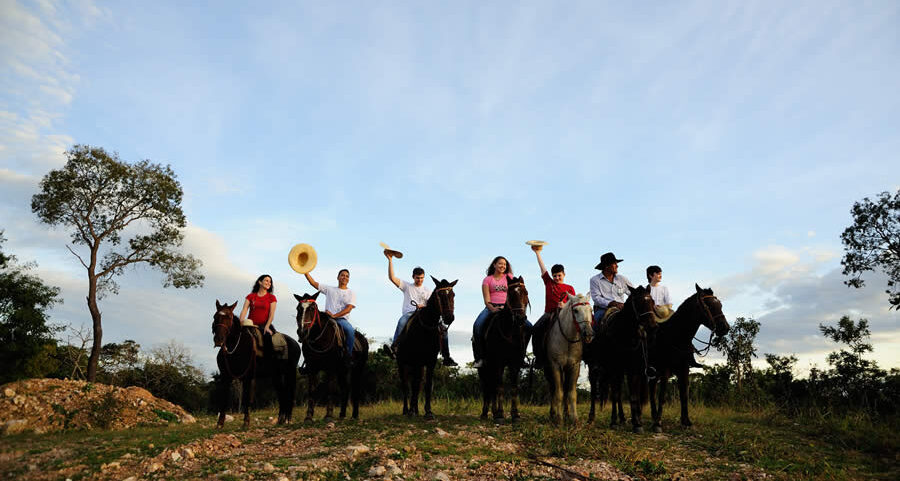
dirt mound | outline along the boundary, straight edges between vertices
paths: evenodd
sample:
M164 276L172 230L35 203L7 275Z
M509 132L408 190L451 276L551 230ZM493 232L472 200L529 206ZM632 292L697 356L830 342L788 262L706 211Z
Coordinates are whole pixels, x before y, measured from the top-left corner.
M53 379L31 379L0 385L0 432L7 434L29 431L40 433L72 429L125 429L140 425L164 425L171 422L192 423L196 420L180 407L167 401L155 397L146 390L138 387L122 388L103 384Z

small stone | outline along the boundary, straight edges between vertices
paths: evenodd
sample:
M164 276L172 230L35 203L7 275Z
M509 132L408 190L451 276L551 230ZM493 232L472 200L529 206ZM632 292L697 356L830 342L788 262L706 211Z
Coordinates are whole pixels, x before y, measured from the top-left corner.
M193 451L189 448L184 448L182 452L183 457L187 459L194 459L195 455Z
M121 466L119 462L111 462L109 463L105 463L101 465L101 471L104 471L110 469L117 469Z
M438 436L443 438L449 435L450 434L440 428L436 428L435 431L435 432Z
M231 470L225 470L217 474L218 477L223 477L231 475Z
M290 481L288 477L283 475L277 478L277 481Z
M271 463L267 462L262 465L263 472L264 471L267 473L271 473L275 471L275 467Z
M326 428L329 429L333 429L335 428L335 424L334 422L330 422L326 424Z
M13 403L16 405L20 405L24 404L26 399L25 396L21 395L16 395L13 399Z
M193 416L189 414L185 414L180 420L181 423L188 424L194 423L197 421L196 420Z
M182 460L182 455L177 452L172 452L170 455L172 461L175 462Z
M137 481L137 478L135 476L131 476L129 477L122 480L123 481Z
M163 469L163 468L162 464L158 463L152 463L147 469L148 474L149 473L153 473Z
M147 448L150 449L154 449L155 447L156 446L152 443L148 444Z
M397 466L393 465L388 467L387 472L390 476L398 476L402 474L402 470Z
M448 475L443 472L438 472L433 475L432 479L435 481L450 481L450 479Z
M230 422L234 421L234 417L232 415L228 414L226 414L225 418L225 422Z
M4 395L8 398L10 398L15 397L16 393L13 389L9 388L5 388L4 391Z
M3 433L8 434L12 434L19 433L23 431L27 428L27 419L14 419L3 423L2 428Z
M385 474L387 470L384 466L375 466L371 467L368 473L369 476L381 477Z
M28 464L27 468L29 472L30 471L36 471L38 468L39 467L35 464Z
M345 450L349 457L354 458L358 456L369 452L370 450L368 446L362 445L356 445L352 446L348 446Z

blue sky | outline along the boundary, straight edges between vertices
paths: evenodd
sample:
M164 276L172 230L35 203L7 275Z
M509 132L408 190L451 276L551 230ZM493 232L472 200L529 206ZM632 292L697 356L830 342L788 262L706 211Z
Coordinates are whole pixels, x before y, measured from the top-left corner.
M1 1L0 13L0 226L8 240L3 249L38 264L38 274L61 288L65 302L52 311L56 322L89 326L83 269L66 249L67 233L37 224L28 206L42 175L64 163L62 152L76 142L101 146L132 162L143 158L172 166L183 186L188 226L185 248L204 260L205 288L188 291L161 288L161 274L142 268L126 273L120 295L103 299L104 343L133 339L147 348L176 338L210 372L214 354L209 328L215 300L241 300L260 272L273 275L279 300L275 327L293 334L295 303L288 293L312 292L302 277L289 269L286 252L299 241L314 245L320 257L315 279L333 284L338 268L348 266L359 305L352 315L355 325L380 342L392 333L403 295L389 281L378 243L384 241L407 254L395 267L402 278L419 264L438 278L459 279L452 349L459 360L472 360L467 338L481 305L480 282L492 257L503 254L526 279L538 316L543 302L538 267L524 240L546 239L545 261L566 265L568 283L584 293L601 254L611 250L624 260L619 271L637 282L648 264L658 264L676 300L692 294L694 282L716 290L730 319L752 316L760 321L759 353L797 354L803 372L833 349L816 328L846 315L870 319L875 358L884 367L900 367L900 315L888 310L884 276L869 275L866 289L854 290L842 285L840 233L849 223L852 202L900 187L900 28L900 5L895 2L685 2L624 5L619 2L456 2L446 5L416 2L216 4L216 9L173 2Z

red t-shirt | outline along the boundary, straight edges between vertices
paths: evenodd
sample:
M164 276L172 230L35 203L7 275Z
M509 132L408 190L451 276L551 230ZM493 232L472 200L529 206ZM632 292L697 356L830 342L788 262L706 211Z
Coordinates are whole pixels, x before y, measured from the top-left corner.
M548 271L545 271L542 275L542 279L545 285L546 298L545 313L547 313L558 307L558 303L565 300L568 298L567 294L576 295L576 293L573 287L567 284L557 283L552 279Z
M264 325L268 321L270 305L278 301L273 294L267 292L265 296L259 296L255 293L251 293L246 296L246 298L250 303L248 318L251 319L254 324L260 326Z

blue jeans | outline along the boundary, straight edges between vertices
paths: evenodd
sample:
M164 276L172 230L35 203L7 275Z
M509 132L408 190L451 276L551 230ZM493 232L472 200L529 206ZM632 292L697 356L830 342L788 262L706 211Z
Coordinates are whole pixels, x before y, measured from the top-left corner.
M480 341L483 331L484 324L487 318L491 312L490 312L486 306L481 313L477 317L473 325L473 335L475 339Z
M402 331L405 327L411 317L416 311L410 311L412 312L405 313L399 318L392 341L392 342L396 343L399 336Z
M349 356L351 356L353 351L353 346L355 338L355 331L352 325L343 317L334 319L343 330L345 334L345 342L347 351Z
M593 316L593 320L595 325L598 324L604 315L607 309L605 308L598 308L594 311Z

